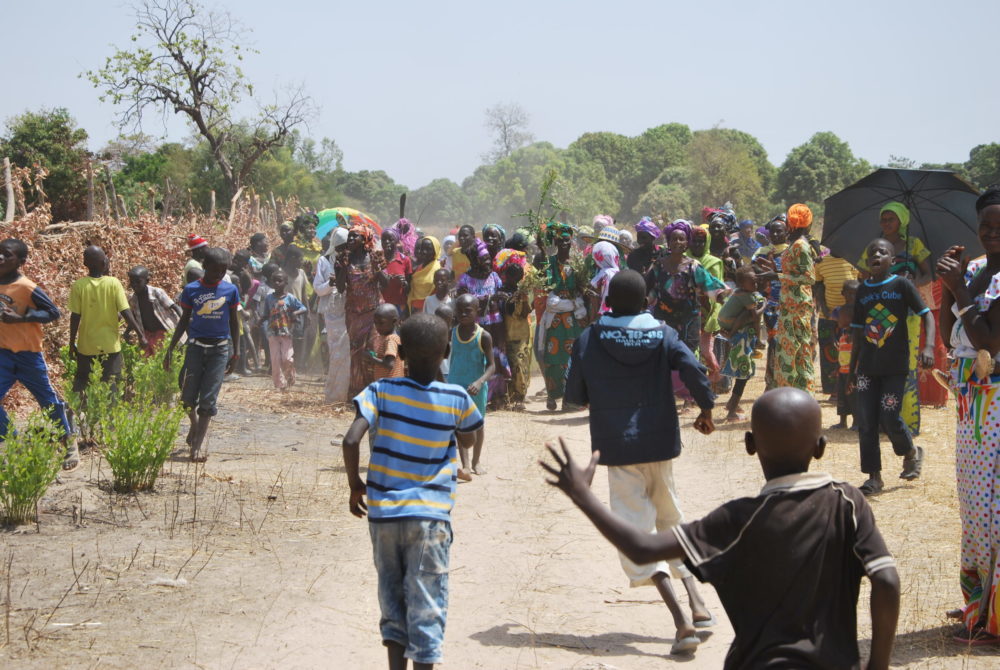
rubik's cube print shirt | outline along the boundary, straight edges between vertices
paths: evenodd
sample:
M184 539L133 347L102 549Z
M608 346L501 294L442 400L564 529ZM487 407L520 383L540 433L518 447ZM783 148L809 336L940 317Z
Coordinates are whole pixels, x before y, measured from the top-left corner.
M913 284L904 277L893 275L881 281L865 280L858 289L852 326L861 330L863 336L858 361L858 371L870 376L883 376L907 374L909 370L909 334L907 318L911 313L921 316L929 311Z

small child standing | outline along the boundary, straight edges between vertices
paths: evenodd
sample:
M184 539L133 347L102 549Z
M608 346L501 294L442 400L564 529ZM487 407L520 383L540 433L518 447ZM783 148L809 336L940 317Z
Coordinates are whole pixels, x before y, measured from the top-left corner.
M725 503L700 520L678 525L667 532L651 534L605 508L589 488L601 453L594 453L587 467L576 465L564 443L561 455L549 445L556 466L541 464L553 477L546 481L564 491L612 544L638 564L683 558L699 580L713 584L736 632L723 668L851 668L888 670L899 612L900 586L895 564L876 525L873 510L858 490L823 473L809 473L810 460L822 458L827 441L821 434L821 411L817 402L806 392L788 387L765 392L753 405L750 431L744 436L747 454L757 456L767 482L757 497L741 497ZM860 664L856 615L861 579L865 575L871 583L871 650L867 665Z
M292 333L297 318L306 312L306 308L299 299L287 291L288 277L284 270L279 269L272 273L270 282L272 291L265 300L264 310L267 316L264 325L267 332L274 387L280 391L285 391L295 384L296 378L292 340Z
M371 376L373 380L384 378L396 378L405 376L405 365L399 354L400 337L396 333L396 329L399 319L399 312L397 307L390 303L382 303L376 308L374 316L374 324L371 332L369 352L372 359L372 368Z
M712 411L715 400L703 367L673 329L646 312L646 282L637 271L624 270L610 280L607 302L612 311L584 330L574 344L566 382L565 401L589 407L591 448L607 468L611 509L649 533L669 535L669 530L683 521L672 473L673 460L681 454L680 426L674 400L672 372L676 370L702 410L693 425L702 434L713 433ZM690 653L701 643L695 629L713 626L714 620L699 594L692 574L679 560L634 562L622 553L619 559L632 587L654 584L672 615L677 630L671 654ZM683 611L670 583L669 573L682 580L688 594L692 617Z
M452 278L450 269L441 269L436 271L433 277L434 291L424 302L422 310L426 313L435 314L438 308L443 305L453 305L453 299L451 295Z
M167 332L175 328L181 313L180 308L163 289L149 285L149 271L143 266L136 266L128 271L128 278L132 293L129 297L129 304L133 315L137 315L142 326L146 340L146 345L143 350L146 356L152 356L165 337Z
M495 371L492 336L478 324L479 310L479 299L470 292L457 297L454 304L458 325L452 330L448 380L450 384L456 384L465 389L472 398L480 414L485 418L488 391L486 383ZM482 475L486 472L480 461L484 440L484 430L478 433L472 453L471 473ZM462 467L458 474L459 478L465 481L471 480L468 447L463 447L460 451Z
M42 325L55 321L60 315L59 311L44 291L19 271L28 256L28 246L20 239L8 238L0 242L0 400L18 380L34 397L40 406L61 429L66 450L62 467L67 471L75 469L79 463L78 446L69 444L70 429L64 405L52 386L42 351L43 340ZM5 440L10 427L8 415L0 404L0 441Z
M848 429L854 431L858 430L855 422L857 397L856 390L850 382L850 366L853 336L852 330L850 326L853 318L854 305L859 284L857 280L852 279L844 282L841 292L845 300L845 304L834 309L831 314L832 318L837 322L836 345L838 356L837 397L837 410L840 420L831 429ZM850 417L850 426L847 424Z
M881 452L879 446L879 427L886 431L896 455L904 457L900 479L915 480L921 475L923 448L914 446L911 435L900 413L906 380L909 370L908 309L922 318L927 345L920 354L920 362L925 368L933 364L933 345L936 335L934 318L911 282L903 276L889 274L895 252L893 244L886 239L876 239L867 246L870 278L860 284L857 292L852 324L854 331L850 368L857 391L857 413L862 472L868 475L868 479L859 489L867 496L883 491Z
M106 254L99 246L89 246L84 250L83 259L89 275L77 280L71 286L69 296L70 323L69 346L78 363L71 390L77 393L84 392L89 383L90 371L95 363L102 367L101 380L107 382L120 376L122 369L121 345L118 320L123 318L130 328L136 332L141 346L145 349L147 345L144 330L131 311L124 288L117 278L107 275L108 261Z
M727 299L718 316L719 324L729 343L729 350L721 371L722 375L735 379L730 398L726 405L727 413L726 421L745 421L746 417L739 412L739 404L748 381L755 375L756 367L754 353L760 328L761 316L766 306L766 301L762 294L757 291L757 280L754 268L750 264L740 266L735 273L736 291Z
M240 300L238 287L224 279L231 259L228 251L220 248L209 248L203 255L204 277L185 286L181 299L182 315L167 350L164 360L164 369L170 369L173 350L183 334L188 336L183 366L181 400L189 415L191 425L186 439L192 461L205 462L208 453L204 443L212 417L217 413L216 403L224 376L232 371L238 356L239 336L238 308Z
M381 613L380 630L391 670L406 668L408 658L416 668L428 668L441 661L448 600L449 554L453 536L450 521L456 489L456 447L470 447L482 433L483 419L463 387L434 381L448 346L448 329L442 320L429 314L415 314L402 324L400 355L408 363L408 377L401 379L384 378L374 382L354 399L357 414L343 441L344 463L350 489L349 511L359 519L369 513L369 528L378 580L378 596ZM367 430L375 433L366 483L360 477L360 443Z

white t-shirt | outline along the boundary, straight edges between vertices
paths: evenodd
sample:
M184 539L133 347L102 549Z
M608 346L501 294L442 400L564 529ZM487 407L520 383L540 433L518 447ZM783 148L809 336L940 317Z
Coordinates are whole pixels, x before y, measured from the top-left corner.
M453 306L453 298L449 294L444 301L437 298L436 294L432 294L427 298L425 299L423 309L424 313L434 314L440 306L444 305Z

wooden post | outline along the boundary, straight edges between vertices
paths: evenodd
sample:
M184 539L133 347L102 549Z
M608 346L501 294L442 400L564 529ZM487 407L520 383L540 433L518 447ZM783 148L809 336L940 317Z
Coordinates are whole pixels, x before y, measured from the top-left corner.
M94 221L95 194L94 189L94 179L92 161L89 157L86 163L87 189L86 220L89 221Z
M162 204L162 208L160 220L161 224L166 222L173 205L173 189L169 178L165 178L164 195Z
M260 197L258 194L254 194L251 203L251 221L255 227L259 224L260 210Z
M102 183L103 207L103 217L106 222L111 216L109 204L109 198L107 190L106 185Z
M208 216L210 220L214 220L216 212L216 194L215 190L210 190L210 207Z
M236 214L238 201L245 188L241 186L231 200L230 209L227 225L225 231L227 235L230 231Z
M14 220L16 203L15 202L14 190L9 157L4 157L3 164L4 177L6 192L6 205L4 223L10 223Z
M117 202L119 206L118 208L123 218L127 218L129 216L125 201L122 195L117 195Z
M118 208L118 198L112 176L107 165L105 165L105 172L110 191L111 208L113 216L116 222L120 222L121 215Z

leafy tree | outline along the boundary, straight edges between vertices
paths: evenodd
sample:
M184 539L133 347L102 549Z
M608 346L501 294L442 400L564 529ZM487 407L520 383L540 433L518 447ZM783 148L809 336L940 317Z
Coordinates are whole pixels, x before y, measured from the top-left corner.
M974 183L983 188L991 185L1000 183L1000 144L996 143L977 145L970 152L970 156L966 166L969 175Z
M890 155L890 159L886 165L887 168L902 169L916 169L917 165L916 161L904 156Z
M312 115L311 100L300 90L291 92L283 103L260 106L256 117L237 129L232 110L245 98L253 96L253 87L237 64L243 59L245 31L232 16L209 11L194 0L143 0L136 6L137 28L131 39L133 49L117 49L101 69L85 73L92 84L103 91L102 99L124 107L117 118L121 128L140 128L145 113L151 110L184 115L208 145L230 195L234 193L246 182L255 163L271 150L281 145L286 136Z
M49 110L44 109L34 112L26 112L7 121L5 134L0 140L0 156L8 156L13 164L24 167L38 165L49 172L43 184L44 193L51 204L53 217L56 221L79 219L85 214L86 200L86 188L85 165L87 157L86 143L88 136L86 131L76 126L76 122L65 108L57 108ZM36 193L25 193L30 205L37 203L41 196Z
M696 131L687 147L687 163L690 173L685 185L694 207L717 206L727 201L731 201L740 215L761 219L768 217L770 206L766 193L759 152L753 150L753 137L741 132L717 128L708 130ZM763 159L766 163L766 153Z
M469 198L459 185L450 180L442 178L433 181L409 194L407 204L407 217L422 229L440 232L464 224L470 220L469 209Z
M392 224L398 219L400 195L408 190L405 186L398 184L382 170L375 171L363 170L355 173L344 173L337 183L337 187L346 197L346 205L355 207L367 213L384 225Z
M513 151L532 142L535 138L528 128L530 116L518 103L499 103L485 110L485 126L493 136L493 148L482 156L486 162L493 162L511 155Z
M689 195L680 184L664 184L656 182L650 185L640 198L637 204L638 211L657 219L664 221L669 221L679 218L689 218L693 209Z
M872 168L867 162L854 156L848 144L831 132L818 132L803 144L792 149L778 172L776 198L788 204L799 202L820 202L864 176Z

